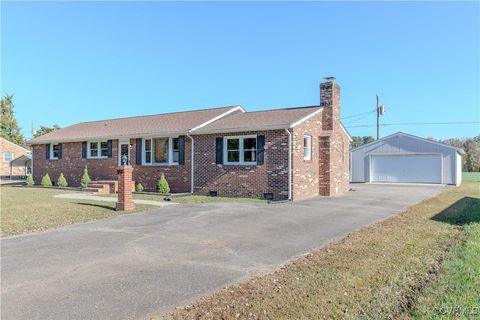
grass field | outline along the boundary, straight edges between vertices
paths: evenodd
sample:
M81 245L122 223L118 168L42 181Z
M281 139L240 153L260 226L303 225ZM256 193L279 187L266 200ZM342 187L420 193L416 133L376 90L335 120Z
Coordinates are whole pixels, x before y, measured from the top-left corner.
M199 203L222 202L249 203L255 203L259 204L264 203L265 205L266 201L265 200L250 198L240 198L218 197L213 197L197 195L186 195L184 196L176 196L171 198L171 202L182 203ZM150 200L163 201L164 196L157 194L134 194L134 199Z
M420 298L412 312L411 316L415 319L430 319L434 317L456 318L463 317L467 318L480 317L480 200L477 198L464 198L466 199L453 210L439 217L438 220L458 226L465 229L461 236L462 244L450 252L444 264L438 281L431 285Z
M64 193L73 193L76 191L54 189L19 187L1 187L0 193L1 237L30 232L44 230L70 224L84 222L101 219L107 217L124 214L125 212L115 210L115 203L68 199L63 199L53 198L53 195ZM136 205L135 212L146 210L153 207L142 205Z
M463 175L462 180L465 181L469 181L480 182L480 172L463 172Z
M478 230L480 218L480 183L466 182L460 187L447 189L439 195L411 207L403 213L354 233L343 239L294 262L271 274L256 277L240 284L226 288L187 307L176 310L172 313L158 317L158 319L373 319L421 318L432 319L437 316L435 308L439 306L463 305L468 306L478 304L479 290L478 248L480 240Z

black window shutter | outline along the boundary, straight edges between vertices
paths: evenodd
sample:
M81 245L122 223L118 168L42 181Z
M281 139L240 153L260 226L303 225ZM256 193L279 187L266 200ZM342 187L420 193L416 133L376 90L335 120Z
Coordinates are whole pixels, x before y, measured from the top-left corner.
M185 137L179 137L179 158L178 156L179 165L184 165L185 163Z
M265 137L264 135L260 135L258 136L257 137L257 149L256 153L257 165L263 165L264 163L264 151L265 141Z
M216 164L223 164L223 137L217 137L216 140Z
M59 143L58 146L58 159L62 159L62 143Z
M107 153L108 158L112 158L112 140L108 140L107 143L108 151L108 155Z
M141 165L142 161L142 140L141 138L136 138L135 156L136 161L135 159L137 165Z
M87 142L82 142L82 158L85 158L83 159L87 158Z
M47 160L51 159L50 158L50 144L46 144L45 147L45 155Z

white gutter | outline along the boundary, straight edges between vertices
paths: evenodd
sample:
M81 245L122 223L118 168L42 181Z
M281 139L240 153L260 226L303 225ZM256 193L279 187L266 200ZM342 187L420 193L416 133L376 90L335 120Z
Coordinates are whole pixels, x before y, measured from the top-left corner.
M291 132L287 129L285 129L288 135L288 200L292 200L292 190L291 186L292 182L292 137Z
M191 135L187 133L186 136L190 138L191 142L191 194L195 193L194 192L194 140L192 136L189 136Z

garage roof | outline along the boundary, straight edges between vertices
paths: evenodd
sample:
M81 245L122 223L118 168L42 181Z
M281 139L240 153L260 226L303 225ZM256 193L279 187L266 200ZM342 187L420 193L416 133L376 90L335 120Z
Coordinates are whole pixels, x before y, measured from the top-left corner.
M405 136L422 141L434 144L440 145L444 147L456 150L459 154L465 154L465 152L463 149L455 147L439 142L433 140L427 139L413 135L402 132L398 132L384 137L380 139L363 145L353 149L350 151L353 152L359 150L366 147L374 145L390 138L396 136Z

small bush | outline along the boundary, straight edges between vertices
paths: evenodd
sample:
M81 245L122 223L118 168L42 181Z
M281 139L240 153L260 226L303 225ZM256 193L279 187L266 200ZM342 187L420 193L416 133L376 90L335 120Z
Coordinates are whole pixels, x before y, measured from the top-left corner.
M135 190L137 191L135 192L143 192L144 190L144 188L142 184L140 183L139 182L136 186Z
M42 178L41 185L45 187L50 187L52 186L52 182L48 174L49 173L45 174Z
M35 185L33 184L35 184L32 176L30 175L28 175L26 181L26 185L30 187L33 186Z
M88 171L87 166L85 166L84 173L81 179L81 180L80 184L82 188L87 188L91 180L88 174Z
M63 174L62 172L57 181L57 185L64 188L68 187L68 184L66 179Z
M157 190L159 193L166 194L170 192L170 188L168 183L166 179L164 174L162 173L160 178L157 183Z

